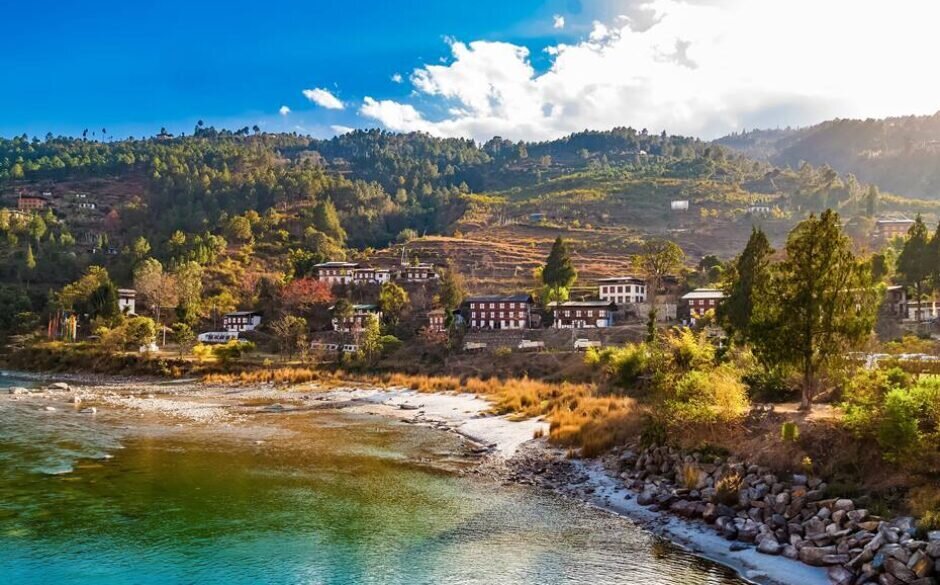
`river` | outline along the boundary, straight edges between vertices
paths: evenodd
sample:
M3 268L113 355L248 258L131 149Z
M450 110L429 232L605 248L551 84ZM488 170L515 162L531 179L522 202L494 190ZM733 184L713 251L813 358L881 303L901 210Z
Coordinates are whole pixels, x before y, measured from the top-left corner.
M560 584L743 584L730 570L697 558L656 539L627 520L550 493L460 473L474 462L459 436L377 417L332 411L270 416L256 424L184 425L139 414L102 409L97 415L82 414L64 404L47 411L44 403L0 393L0 583L7 584L323 584L547 585Z

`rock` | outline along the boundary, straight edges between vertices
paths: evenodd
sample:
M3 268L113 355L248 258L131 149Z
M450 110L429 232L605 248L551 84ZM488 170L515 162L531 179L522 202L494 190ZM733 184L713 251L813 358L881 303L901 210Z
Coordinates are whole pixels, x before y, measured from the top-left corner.
M918 551L912 555L907 564L908 568L912 570L919 579L929 576L933 569L934 562L931 558L922 552Z
M718 518L718 507L712 503L707 503L702 513L702 517L704 521L711 524Z
M805 546L799 550L799 559L806 564L814 566L824 566L828 564L824 559L828 556L835 554L835 547L819 547Z
M23 387L17 387L13 387L9 388L8 393L14 395L18 395L29 394L29 390Z
M399 409L402 410L417 410L420 408L418 405L414 405L405 403L403 403L399 405Z
M792 477L792 484L796 486L803 486L807 485L808 479L806 475L798 474L794 474Z
M926 554L936 559L940 559L940 540L935 540L928 543L925 549Z
M779 555L782 550L782 546L774 537L767 537L763 538L757 548L758 552L770 555Z
M80 404L82 400L81 396L75 395L69 399L70 404L78 405Z
M940 530L936 530L932 531L928 531L927 537L928 541L933 542L940 542Z
M785 545L782 550L782 555L787 558L795 560L799 558L799 553L795 546L791 545Z
M834 502L833 506L834 510L848 511L856 509L853 501L849 499L839 499Z
M729 547L730 552L737 552L749 549L751 547L743 542L733 542Z
M58 391L63 391L67 392L72 390L68 383L61 382L58 382L47 385L46 388L47 390Z
M81 410L80 409L80 413L87 414L94 414L98 413L96 407L88 407L90 408L85 408Z
M831 566L827 571L827 575L830 581L834 585L851 585L854 581L855 577L853 573L845 568L840 566Z
M55 412L57 409L55 407L51 406L45 406L43 410L49 412Z
M886 572L905 583L910 583L918 579L918 577L907 565L895 558L889 557L885 562L885 566Z
M637 498L637 503L642 506L648 506L654 503L656 493L650 490L644 490Z
M752 520L750 518L744 522L743 526L738 527L738 540L745 542L751 543L755 542L758 532L758 524Z

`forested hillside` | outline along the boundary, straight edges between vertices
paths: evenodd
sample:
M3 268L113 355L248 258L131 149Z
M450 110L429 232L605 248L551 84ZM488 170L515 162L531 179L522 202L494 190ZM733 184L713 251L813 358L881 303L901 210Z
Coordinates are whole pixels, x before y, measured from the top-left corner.
M239 301L254 298L260 278L280 280L309 274L316 261L373 256L373 249L387 249L381 256L397 263L400 250L387 246L407 241L409 249L441 264L455 259L457 268L475 279L472 285L493 288L524 285L533 260L560 233L566 233L588 265L588 275L622 270L630 253L647 237L665 235L680 242L694 258L712 254L728 257L736 252L756 221L765 225L772 238L781 238L803 215L830 207L858 220L863 239L876 213L934 213L936 205L878 193L851 176L807 165L797 170L779 169L696 139L618 128L604 132L587 131L546 143L515 143L496 137L479 146L473 141L371 130L353 132L327 140L249 130L221 131L199 124L191 136L168 136L110 142L64 137L0 139L0 280L26 287L35 298L79 277L89 265L103 265L118 283L129 283L140 262L151 257L172 272L189 263L202 269L202 279L212 294L233 293ZM20 212L16 209L21 195L45 197L44 210ZM688 210L672 211L672 201L689 201Z
M794 130L757 130L727 136L715 142L739 151L750 157L768 161L776 165L796 168L804 161L817 166L828 165L841 173L851 173L863 182L874 183L884 190L911 197L940 199L940 112L931 116L913 116L873 120L833 120L811 127Z

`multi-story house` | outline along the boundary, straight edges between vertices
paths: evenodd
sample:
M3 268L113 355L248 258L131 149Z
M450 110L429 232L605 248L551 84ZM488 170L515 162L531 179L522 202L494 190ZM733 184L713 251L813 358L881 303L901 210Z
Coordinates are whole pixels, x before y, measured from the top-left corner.
M725 297L724 292L718 289L698 288L682 296L681 299L687 307L689 315L693 317L706 313L707 311L716 309L720 303Z
M339 284L351 284L354 280L354 271L359 267L359 263L336 261L332 261L315 265L317 280L326 282L332 285Z
M44 209L48 203L48 198L44 196L25 194L19 194L17 208L21 211L35 211Z
M874 239L880 242L887 242L899 237L906 237L910 228L915 224L914 220L903 218L898 219L884 218L876 221L873 235Z
M641 278L630 276L624 276L620 277L604 278L598 281L599 289L599 298L604 301L612 302L618 305L622 305L630 303L645 303L647 299L647 286L645 281Z
M136 291L133 289L123 289L118 289L118 302L119 310L124 314L136 314Z
M402 265L399 272L399 278L406 282L425 282L433 280L439 277L433 264L424 263L412 265Z
M446 330L446 310L439 308L429 311L427 315L428 319L428 328L430 331L441 332Z
M551 302L547 306L552 313L553 319L552 328L604 328L613 326L614 314L617 308L615 303L608 300L590 300L582 301Z
M342 319L335 317L331 320L334 331L341 332L353 332L360 331L364 329L370 316L374 315L381 321L382 314L377 305L371 304L357 304L352 306L352 314L346 318ZM335 307L330 307L331 312Z
M471 329L524 329L529 328L531 319L531 311L533 303L532 297L527 294L517 294L506 296L481 296L469 298L466 302L469 308L469 325Z
M353 284L383 284L391 280L391 271L387 269L383 269L370 267L353 268Z
M239 311L228 313L223 316L223 327L225 331L232 332L238 332L253 331L261 324L262 316L260 312L252 311Z

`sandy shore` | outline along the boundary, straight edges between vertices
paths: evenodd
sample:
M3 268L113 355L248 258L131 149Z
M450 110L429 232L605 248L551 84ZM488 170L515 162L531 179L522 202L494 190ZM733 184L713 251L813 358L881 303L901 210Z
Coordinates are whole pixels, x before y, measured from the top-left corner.
M756 583L779 585L824 585L829 583L825 571L786 558L760 554L752 547L738 549L704 524L653 511L637 504L635 495L596 461L567 460L562 453L549 447L544 440L532 440L538 431L547 435L548 424L540 420L517 421L490 413L491 404L477 395L454 393L421 393L403 388L381 388L352 385L326 388L311 384L284 389L271 386L208 386L192 381L161 382L120 379L83 379L79 377L42 377L43 383L66 379L71 387L69 391L47 390L27 395L8 396L4 399L64 401L78 407L92 405L99 409L119 409L164 416L184 424L247 426L253 416L325 409L389 417L411 424L421 425L459 434L475 444L478 452L489 454L486 472L545 487L620 515L698 555L733 568L745 578ZM547 481L541 468L543 461L554 461L554 465L565 470L560 480Z

